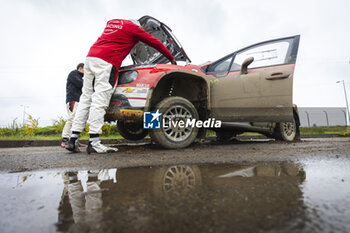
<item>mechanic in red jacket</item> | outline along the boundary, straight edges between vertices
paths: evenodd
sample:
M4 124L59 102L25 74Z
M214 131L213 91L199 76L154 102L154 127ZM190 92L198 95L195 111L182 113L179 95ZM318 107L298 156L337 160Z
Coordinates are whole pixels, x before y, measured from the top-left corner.
M108 22L102 34L90 49L85 62L84 71L84 80L82 92L79 105L72 126L72 135L66 148L73 152L80 152L78 139L80 133L84 130L87 120L89 124L89 132L90 138L87 150L88 153L103 153L116 152L117 148L108 147L100 143L99 135L102 133L102 127L104 123L104 116L114 89L117 83L118 71L122 62L136 44L141 41L156 49L171 61L171 63L176 65L175 59L166 47L157 39L143 30L137 20L133 20L113 19Z

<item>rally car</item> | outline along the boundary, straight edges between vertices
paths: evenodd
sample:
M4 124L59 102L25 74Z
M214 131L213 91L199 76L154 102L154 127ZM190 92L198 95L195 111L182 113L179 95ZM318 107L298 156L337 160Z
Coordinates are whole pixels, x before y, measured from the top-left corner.
M205 136L205 130L209 128L215 131L219 140L229 140L238 134L245 132L258 132L272 138L288 141L292 141L299 138L299 118L297 108L292 102L293 76L297 55L300 36L298 35L258 43L236 51L216 61L194 66L181 45L173 34L170 28L163 23L149 16L144 16L139 20L145 30L160 40L169 50L177 61L185 65L173 65L158 51L140 42L134 48L130 54L135 65L121 67L119 74L117 87L112 97L105 117L106 121L117 121L117 127L121 135L128 140L138 140L144 138L148 133L154 142L166 148L183 148L188 146L197 138ZM162 127L154 129L145 129L144 124L144 114L151 111L156 112L160 115ZM195 120L209 121L208 119L216 122L221 121L220 127L209 122L206 128L191 124L180 125L175 123L182 121Z

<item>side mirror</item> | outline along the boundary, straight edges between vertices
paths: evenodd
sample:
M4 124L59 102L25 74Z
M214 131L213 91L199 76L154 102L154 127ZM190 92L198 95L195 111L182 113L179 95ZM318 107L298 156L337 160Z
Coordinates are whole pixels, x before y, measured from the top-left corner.
M245 59L241 66L241 70L240 72L241 76L243 74L247 74L248 72L248 66L254 61L254 57L249 57Z

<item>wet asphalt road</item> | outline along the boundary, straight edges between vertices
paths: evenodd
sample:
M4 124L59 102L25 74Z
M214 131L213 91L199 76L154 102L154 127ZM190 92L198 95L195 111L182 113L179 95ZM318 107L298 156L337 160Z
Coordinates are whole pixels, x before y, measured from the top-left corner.
M111 145L119 148L118 152L111 154L93 154L89 155L84 151L80 153L72 153L59 147L38 147L16 148L0 148L0 171L10 172L47 169L70 169L74 170L89 169L97 169L145 166L186 164L202 164L238 163L242 164L246 163L268 161L297 161L301 159L312 158L323 158L339 156L349 156L350 152L350 137L343 138L305 139L299 142L288 143L269 140L244 140L236 142L221 144L214 141L207 141L200 143L196 143L188 148L176 150L167 150L160 148L152 144Z
M310 139L299 142L289 143L261 140L236 142L221 144L210 141L199 143L182 150L164 150L150 144L140 145L119 146L119 153L104 155L71 154L58 147L0 149L0 207L0 232L350 232L350 138L336 138L334 139Z

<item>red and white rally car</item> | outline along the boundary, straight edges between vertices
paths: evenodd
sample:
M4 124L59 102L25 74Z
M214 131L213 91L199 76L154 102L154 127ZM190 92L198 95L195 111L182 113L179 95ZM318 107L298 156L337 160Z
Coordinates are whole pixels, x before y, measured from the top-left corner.
M131 55L134 65L121 67L118 79L118 84L113 95L105 117L105 121L117 121L118 130L123 137L129 140L139 140L149 134L153 141L166 148L182 148L191 144L196 138L205 136L205 128L200 128L195 125L187 125L180 127L176 122L188 120L203 120L214 119L221 122L219 129L210 124L209 128L214 129L219 140L228 140L240 133L249 131L262 133L267 136L291 142L299 137L299 118L296 106L292 102L293 76L297 55L300 36L294 36L262 42L236 51L216 61L198 65L189 64L191 61L169 27L148 15L139 19L145 30L160 40L169 50L177 61L182 61L186 65L178 65L166 64L169 60L156 50L140 42L131 51ZM143 129L143 112L148 111L156 111L159 110L163 124L160 129Z

